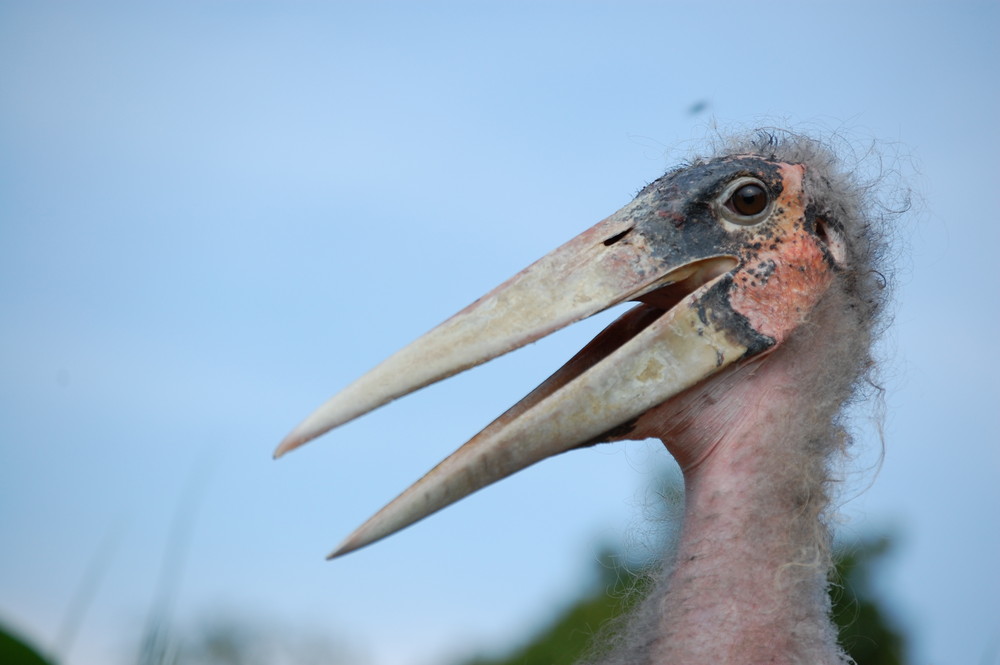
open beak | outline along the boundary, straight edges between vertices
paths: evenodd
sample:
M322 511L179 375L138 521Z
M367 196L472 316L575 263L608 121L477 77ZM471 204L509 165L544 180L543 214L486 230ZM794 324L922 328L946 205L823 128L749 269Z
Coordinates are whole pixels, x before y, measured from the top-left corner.
M640 305L620 317L557 372L365 523L329 556L339 556L391 534L485 486L554 454L619 436L636 417L740 359L763 350L770 344L734 332L727 297L738 258L714 229L698 241L691 241L696 229L674 222L661 211L677 208L660 200L674 192L649 186L626 207L560 247L383 362L319 408L287 436L275 452L277 457L340 425L408 393L496 357L549 334L569 324L626 301L640 301Z

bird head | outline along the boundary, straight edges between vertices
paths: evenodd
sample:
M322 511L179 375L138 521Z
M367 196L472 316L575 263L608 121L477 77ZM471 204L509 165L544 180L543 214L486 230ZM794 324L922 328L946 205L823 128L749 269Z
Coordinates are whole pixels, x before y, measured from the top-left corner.
M642 415L729 369L756 362L778 349L805 322L849 261L851 241L836 207L822 197L830 188L828 172L793 151L739 150L728 155L699 161L670 172L643 188L629 204L525 269L392 356L321 406L287 436L276 451L276 457L392 400L536 340L574 322L629 300L640 303L604 330L564 366L354 532L331 556L346 553L393 533L483 487L556 453L605 441L628 438Z

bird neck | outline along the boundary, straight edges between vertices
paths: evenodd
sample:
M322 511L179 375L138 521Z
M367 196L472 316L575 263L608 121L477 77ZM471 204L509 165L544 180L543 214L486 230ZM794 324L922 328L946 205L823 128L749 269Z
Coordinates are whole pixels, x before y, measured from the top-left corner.
M753 364L741 367L666 407L674 425L660 436L682 466L685 482L685 518L676 554L659 607L662 637L654 648L654 663L769 663L831 664L844 662L837 646L827 590L831 561L828 530L823 521L827 505L829 455L843 444L843 433L834 425L847 387L824 383L826 360L803 350L812 345L806 335Z
M820 519L826 504L821 468L801 456L775 454L781 443L778 432L758 432L763 438L744 436L720 443L714 454L685 472L685 519L673 569L662 602L662 657L653 662L676 663L838 663L819 657L837 653L826 586L830 562L828 533Z

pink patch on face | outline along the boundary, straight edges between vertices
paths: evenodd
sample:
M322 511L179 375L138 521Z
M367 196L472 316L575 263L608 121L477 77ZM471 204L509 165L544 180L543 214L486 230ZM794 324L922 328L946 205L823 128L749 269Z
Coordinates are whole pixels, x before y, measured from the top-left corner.
M805 208L808 203L802 190L803 165L782 165L783 191L775 203L775 212L771 221L761 226L758 249L743 257L745 263L734 275L734 286L730 295L730 303L734 310L745 316L755 330L772 338L779 344L802 322L828 288L832 280L832 274L815 239L803 226Z

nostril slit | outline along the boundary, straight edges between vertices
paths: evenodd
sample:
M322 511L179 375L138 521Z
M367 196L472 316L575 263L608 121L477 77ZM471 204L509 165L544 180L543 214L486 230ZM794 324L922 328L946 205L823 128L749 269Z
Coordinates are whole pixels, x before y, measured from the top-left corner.
M632 227L625 230L605 240L603 243L606 246L610 246L620 241L632 231Z

